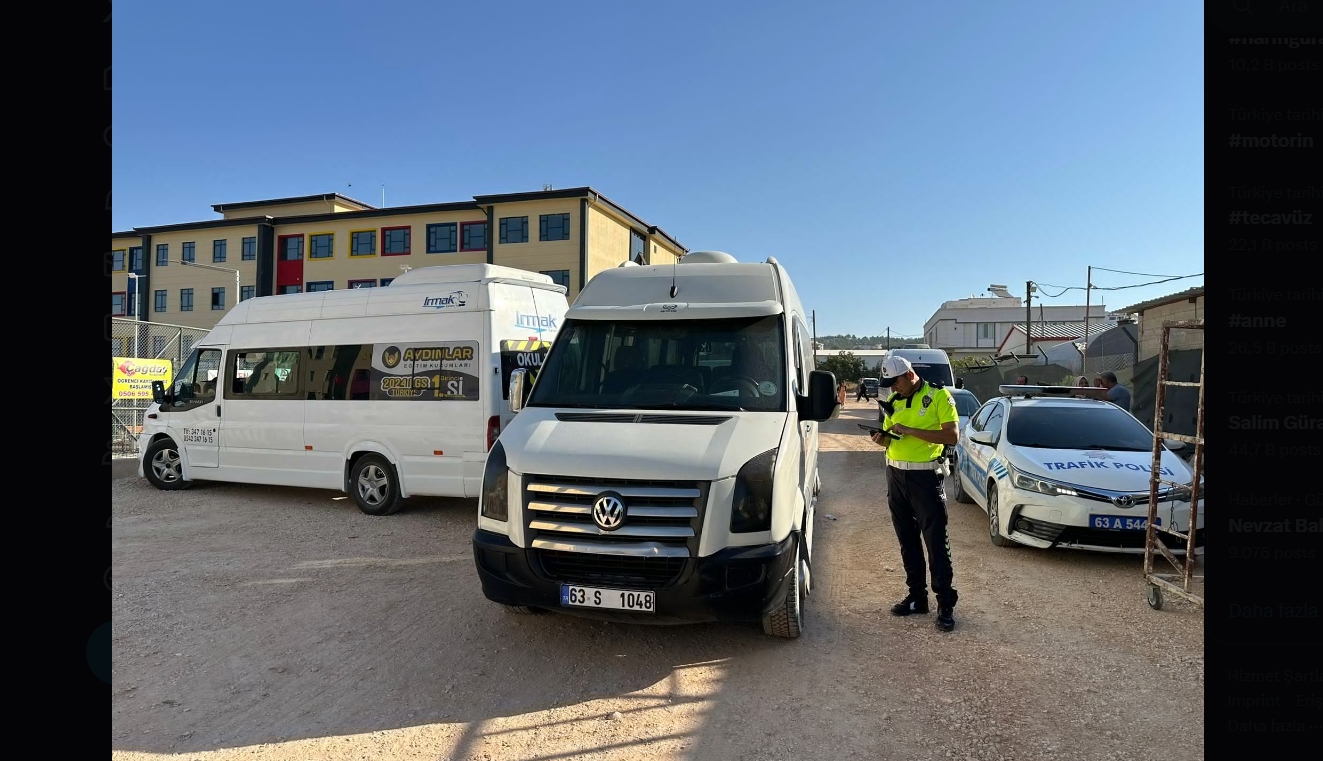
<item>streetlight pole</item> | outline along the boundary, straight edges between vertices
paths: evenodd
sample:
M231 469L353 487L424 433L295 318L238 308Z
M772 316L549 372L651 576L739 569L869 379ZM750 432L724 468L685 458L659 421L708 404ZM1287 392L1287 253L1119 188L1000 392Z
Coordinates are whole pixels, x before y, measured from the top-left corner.
M132 309L135 323L141 322L141 313L140 275L129 271L126 276L133 282L133 298L130 307ZM140 324L135 324L133 331L133 358L139 358L139 342Z
M1087 356L1089 340L1091 308L1091 273L1092 267L1088 266L1086 281L1086 311L1084 325L1084 349L1082 357L1082 374L1087 376Z
M240 282L240 271L236 269L217 267L213 265L209 265L179 260L180 265L225 272L230 272L234 274L235 278L235 288L233 305L237 305L240 300L241 287Z

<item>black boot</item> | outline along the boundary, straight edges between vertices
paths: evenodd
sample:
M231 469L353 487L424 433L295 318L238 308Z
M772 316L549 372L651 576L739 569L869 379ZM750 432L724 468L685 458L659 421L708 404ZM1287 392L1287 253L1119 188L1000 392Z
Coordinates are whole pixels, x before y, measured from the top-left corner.
M929 611L928 594L920 594L911 593L902 601L892 607L891 612L897 616L907 616L913 614L927 614Z
M953 614L953 607L944 605L940 605L935 623L937 629L946 632L953 631L955 624Z

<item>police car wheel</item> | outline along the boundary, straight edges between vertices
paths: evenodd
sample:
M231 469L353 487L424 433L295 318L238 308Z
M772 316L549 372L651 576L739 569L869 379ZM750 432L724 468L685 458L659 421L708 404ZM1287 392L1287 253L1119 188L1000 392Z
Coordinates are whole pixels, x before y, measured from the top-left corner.
M990 481L987 490L987 497L989 525L989 534L991 542L997 547L1005 547L1012 544L1011 540L1002 535L1000 530L998 496L995 482Z
M502 605L502 606L506 611L514 614L529 615L537 614L542 612L538 609L526 606Z
M959 503L968 504L973 502L972 498L964 487L959 470L959 463L957 458L952 463L952 472L950 478L952 479L954 490L954 500Z
M144 457L144 473L146 478L155 488L166 491L187 489L192 483L183 479L182 460L175 441L163 437L149 446Z

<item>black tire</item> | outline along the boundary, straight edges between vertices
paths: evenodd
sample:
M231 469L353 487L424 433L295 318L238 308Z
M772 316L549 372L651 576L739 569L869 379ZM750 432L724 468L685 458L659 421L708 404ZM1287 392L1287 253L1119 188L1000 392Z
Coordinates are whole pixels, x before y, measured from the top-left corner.
M999 501L995 482L989 481L987 492L987 499L989 523L989 534L991 542L996 546L1001 547L1010 546L1014 542L1001 534L999 524Z
M951 476L954 486L954 499L957 503L968 504L973 502L972 496L964 489L963 482L960 475L958 457L953 459L951 472Z
M805 588L801 572L801 558L799 542L796 542L790 585L784 600L772 613L763 619L762 626L764 633L771 636L788 639L798 638L803 632L803 603Z
M147 480L156 488L163 491L182 490L191 486L191 482L184 479L182 473L182 460L176 444L173 440L166 438L155 440L148 448L144 458L144 473Z
M364 514L375 516L386 516L398 512L402 507L399 491L398 477L394 467L384 458L379 455L369 454L362 457L356 462L351 472L348 486L355 503Z
M1156 585L1150 585L1148 591L1147 600L1150 607L1155 610L1160 610L1163 605L1163 597L1161 588Z
M507 612L523 615L530 615L542 612L539 609L526 606L522 606L506 605L502 604L502 607L506 609Z

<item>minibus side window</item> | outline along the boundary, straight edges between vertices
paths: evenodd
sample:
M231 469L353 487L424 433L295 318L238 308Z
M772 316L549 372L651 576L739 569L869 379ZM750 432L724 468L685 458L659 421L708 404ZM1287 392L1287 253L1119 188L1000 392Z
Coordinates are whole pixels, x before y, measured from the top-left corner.
M265 350L242 350L233 352L230 366L228 396L259 398L288 398L297 393L300 381L300 360L303 350L269 349Z
M307 400L370 400L370 386L371 364L373 344L354 344L350 345L318 346L310 348L307 368L308 382Z

